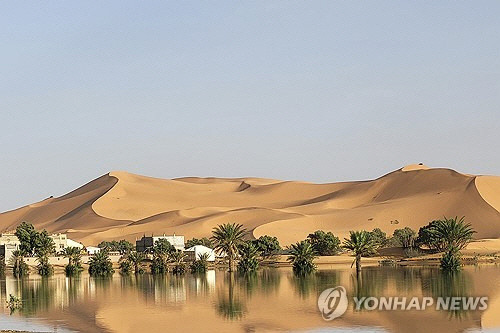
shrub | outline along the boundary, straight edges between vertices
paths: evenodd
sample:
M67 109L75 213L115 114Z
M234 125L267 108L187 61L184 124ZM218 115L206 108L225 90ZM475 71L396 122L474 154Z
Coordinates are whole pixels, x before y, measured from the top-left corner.
M396 229L393 234L394 239L397 240L398 244L404 248L410 248L414 247L415 243L416 236L416 232L412 229L408 227L406 227L402 229Z
M185 247L188 248L190 248L196 245L202 245L212 249L213 247L213 245L211 241L206 237L199 239L195 238L189 239L191 240L186 241Z
M375 228L370 232L369 233L370 237L374 243L377 247L384 247L387 245L388 241L386 233L384 232L379 228Z

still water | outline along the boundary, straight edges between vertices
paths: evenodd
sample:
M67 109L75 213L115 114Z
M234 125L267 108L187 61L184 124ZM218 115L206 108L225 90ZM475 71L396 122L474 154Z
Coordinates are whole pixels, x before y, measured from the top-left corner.
M126 277L116 273L109 279L94 279L83 273L79 278L66 278L63 274L43 279L37 276L31 276L27 279L17 280L10 276L0 278L0 329L12 329L49 332L169 332L266 332L283 331L306 332L427 332L500 331L500 267L493 265L467 267L458 274L448 275L433 267L365 267L358 279L351 268L323 268L310 276L295 277L290 268L264 269L253 276L230 275L222 271L210 271L201 276L187 274L181 277L171 275L155 276L148 274ZM355 296L419 296L489 296L488 309L484 311L436 311L433 307L420 311L378 311L356 310L351 302L345 314L341 317L328 322L323 320L318 310L317 299L323 290L340 285L345 287L350 300ZM12 313L5 306L9 293L23 299L23 308Z

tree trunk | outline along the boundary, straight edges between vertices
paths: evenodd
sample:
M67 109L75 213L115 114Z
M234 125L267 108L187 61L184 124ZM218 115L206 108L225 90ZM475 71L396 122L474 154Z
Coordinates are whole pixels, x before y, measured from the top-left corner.
M228 253L229 257L229 263L228 261L229 266L229 270L227 271L232 272L233 270L233 253L231 252Z
M357 254L356 257L356 272L358 275L361 270L361 255Z

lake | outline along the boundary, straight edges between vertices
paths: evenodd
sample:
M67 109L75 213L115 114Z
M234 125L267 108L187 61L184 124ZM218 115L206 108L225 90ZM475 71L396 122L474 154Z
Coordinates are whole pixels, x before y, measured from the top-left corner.
M309 276L295 277L290 268L266 268L251 276L243 276L212 270L201 276L187 274L181 277L170 275L163 276L143 275L122 276L116 272L111 279L93 279L85 273L76 278L66 278L63 274L43 279L35 274L21 281L9 276L0 279L0 295L2 307L0 314L0 328L5 329L64 332L78 331L83 332L266 332L283 331L306 332L385 332L438 332L475 331L500 329L500 267L493 265L466 266L463 271L453 275L445 274L435 267L364 267L359 279L350 267L325 266ZM351 301L353 296L360 297L396 296L400 297L479 296L489 296L488 310L480 311L435 310L432 306L424 310L396 311L357 309ZM335 286L345 286L350 303L344 315L331 321L324 321L318 309L317 300L322 291ZM5 306L9 294L18 295L23 301L23 307L11 313Z

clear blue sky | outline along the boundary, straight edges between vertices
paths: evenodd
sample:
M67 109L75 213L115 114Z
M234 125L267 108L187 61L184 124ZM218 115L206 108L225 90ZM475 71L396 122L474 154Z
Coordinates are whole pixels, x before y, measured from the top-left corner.
M60 195L114 169L165 178L184 176L252 176L325 182L374 178L409 163L423 162L431 166L450 167L463 172L500 175L500 1L244 1L119 1L13 1L0 3L0 155L0 210L12 209L53 195Z

